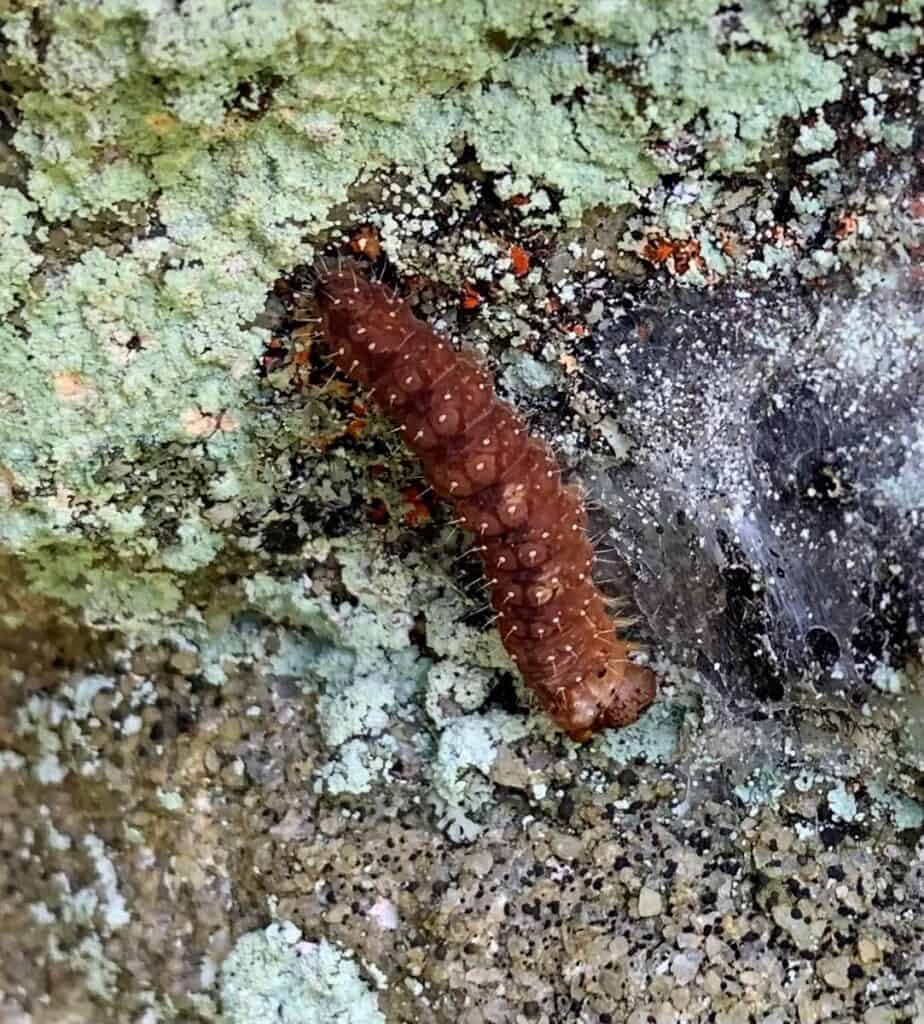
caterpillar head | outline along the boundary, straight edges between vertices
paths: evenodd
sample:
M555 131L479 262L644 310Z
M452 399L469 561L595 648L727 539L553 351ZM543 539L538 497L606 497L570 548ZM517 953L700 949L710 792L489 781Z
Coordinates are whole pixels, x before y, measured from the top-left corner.
M655 675L648 669L623 657L609 661L596 671L590 671L578 682L554 692L546 703L547 709L560 727L576 742L584 742L598 732L611 728L622 728L634 722L650 705L656 696L657 688Z

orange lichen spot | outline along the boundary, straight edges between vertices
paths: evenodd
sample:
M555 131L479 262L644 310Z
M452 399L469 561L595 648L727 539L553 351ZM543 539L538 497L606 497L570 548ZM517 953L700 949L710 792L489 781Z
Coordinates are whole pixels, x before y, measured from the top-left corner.
M508 201L510 205L519 207L528 204L530 200L529 195L518 193L510 197Z
M648 240L642 251L643 258L653 263L658 264L663 263L670 259L674 252L674 246L670 241L663 239L653 238Z
M334 378L326 382L322 390L327 394L338 400L344 400L348 398L352 392L352 387L347 381L340 379Z
M181 416L180 422L185 433L192 437L203 437L213 434L218 426L218 420L214 415L208 414L197 408L186 410Z
M223 411L216 415L204 412L199 409L188 409L181 415L181 424L184 431L191 437L204 437L212 435L217 431L229 433L238 429L240 425L238 418L228 411Z
M478 308L483 304L484 300L483 296L479 293L473 285L466 281L463 285L462 296L462 305L465 310L473 310Z
M355 440L359 439L362 435L367 425L367 419L362 417L353 417L347 424L345 430L346 434Z
M403 521L407 526L418 527L429 523L432 518L430 509L422 496L422 490L416 485L411 485L401 490L401 496L408 507L403 516Z
M718 233L720 251L733 260L739 260L744 254L745 250L737 236L721 229Z
M53 379L54 390L59 400L73 404L79 404L88 400L93 392L92 387L79 372L74 371L70 372L61 372L54 374Z
M671 262L675 274L682 275L688 271L691 265L695 265L700 268L704 265L700 255L700 243L692 239L674 240L657 237L653 237L648 240L642 251L643 258L657 265Z
M167 111L158 111L145 116L144 121L148 128L157 135L164 135L171 131L177 126L178 122L177 118L171 113Z
M521 277L528 273L530 266L530 254L520 246L515 243L510 250L510 255L513 273L517 277Z
M851 211L843 211L838 218L834 233L837 240L842 240L855 233L858 225L858 217Z
M579 372L580 368L578 361L572 354L566 352L559 355L559 361L566 373L570 375Z
M366 255L370 260L377 260L381 254L381 245L377 229L370 225L364 225L357 230L350 239L350 246L354 253Z
M306 446L321 453L325 452L340 438L340 434L336 433L323 434L315 435L305 438L304 443Z
M692 239L679 243L673 258L675 272L679 275L684 275L691 266L695 266L701 270L705 265L700 255L700 243Z

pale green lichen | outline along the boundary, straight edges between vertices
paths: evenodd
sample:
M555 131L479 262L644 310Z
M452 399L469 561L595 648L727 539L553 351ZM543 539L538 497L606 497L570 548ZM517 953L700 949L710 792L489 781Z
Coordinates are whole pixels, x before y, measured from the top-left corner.
M103 842L96 835L86 835L83 844L89 855L96 871L98 880L94 897L99 915L106 935L127 925L132 917L127 910L125 900L120 891L115 867L109 858Z
M839 782L836 786L827 792L827 802L832 812L836 817L845 822L851 822L856 818L858 811L857 801L854 795L847 790L843 782Z
M869 36L870 44L879 50L887 57L903 55L909 56L920 50L922 43L921 17L924 12L924 2L920 0L899 0L886 6L880 3L872 3L867 6L871 15L889 15L891 20L900 22L887 29L871 32ZM898 21L903 17L905 21Z
M765 764L752 770L743 781L734 787L734 794L747 807L754 810L763 806L775 806L786 789L786 774L784 768Z
M245 414L242 386L248 387L251 361L260 347L261 333L240 326L264 308L265 290L244 268L219 260L215 266L172 266L177 250L164 238L137 243L132 253L116 258L92 249L22 310L29 334L10 338L0 357L8 412L0 429L7 467L24 486L34 487L52 467L61 485L72 488L79 502L90 489L95 503L125 494L125 484L110 478L101 488L93 476L117 446L121 459L135 462L170 442L187 443L237 431ZM53 436L45 438L29 427L43 417L58 425ZM213 445L217 458L239 456L239 446ZM208 420L233 409L235 424Z
M436 726L442 726L453 716L447 713L444 706L446 702L463 711L473 711L483 704L495 679L491 672L469 665L459 665L446 658L429 668L426 683L425 709Z
M385 1018L378 1009L376 996L364 981L354 960L344 951L322 939L318 942L302 941L300 929L287 920L241 936L221 967L220 990L224 1024L336 1024L347 1020L355 1024L384 1024Z
M172 813L178 812L182 810L185 803L181 794L175 791L167 791L159 789L156 794L158 802L164 809Z
M502 375L505 385L508 389L515 390L524 388L529 391L538 391L552 386L560 381L560 376L548 364L544 363L527 353L511 353Z
M71 860L85 860L94 879L78 887L75 879L62 872L55 875L55 884L47 890L47 899L29 904L29 913L35 923L47 929L57 925L58 931L48 931L44 952L49 963L59 965L82 976L87 991L107 1002L114 998L121 969L109 956L103 940L127 927L132 918L121 889L116 868L106 844L96 835L87 833L78 844L72 843L71 837L59 831L50 819L48 808L41 808L48 845L59 852L74 849Z
M454 841L469 841L480 833L482 826L473 818L490 800L492 790L487 776L498 755L500 744L513 742L528 734L532 724L501 712L461 716L450 721L441 732L434 761L432 799L440 817L440 824Z
M801 125L795 148L797 153L804 156L811 155L831 150L835 145L837 137L836 131L825 121L824 117L819 117L814 123Z
M456 591L451 590L426 604L428 644L435 653L458 664L466 664L511 671L513 667L496 630L485 631L465 621L465 616L472 606Z
M898 830L905 830L920 829L924 823L924 807L919 803L906 795L879 782L873 781L866 786L870 798L890 817Z
M907 680L904 673L887 664L880 664L874 671L871 677L871 682L880 692L895 695L899 694L907 687Z
M386 777L394 764L397 754L397 743L389 736L378 736L374 740L352 739L342 744L333 757L328 760L321 770L320 775L324 788L331 794L360 794L370 791Z
M53 697L34 694L17 708L15 731L17 735L32 742L34 749L28 760L34 778L43 785L55 785L61 782L76 768L83 777L96 775L101 766L95 752L88 743L83 730L88 723L93 721L92 702L97 693L115 688L115 681L107 677L94 675L85 677L75 686L65 687Z
M252 607L276 619L306 630L295 665L303 664L302 684L320 683L322 691L318 701L318 723L329 757L319 768L318 783L330 793L363 793L388 775L397 753L393 740L385 734L394 715L409 715L432 663L408 643L415 612L425 607L432 587L412 569L393 565L383 553L334 544L343 581L357 602L335 605L326 597L316 598L305 592L300 582L279 581L260 574L246 582L246 592ZM290 668L292 662L287 656L278 667Z
M389 712L398 700L402 689L414 690L419 679L425 675L428 662L419 658L415 650L404 648L381 660L374 669L371 665L358 663L351 678L341 683L336 682L326 688L318 706L319 722L326 744L337 747L353 736L384 731L389 721ZM363 623L356 622L356 636L363 636ZM366 630L378 621L371 617L365 623Z
M450 33L427 6L406 5L399 19L388 2L328 5L305 0L269 12L254 2L225 7L191 4L181 10L151 10L145 3L75 3L46 15L51 41L42 57L26 18L15 19L8 28L14 58L25 73L42 73L48 92L30 91L22 103L27 116L16 144L33 159L32 191L55 216L92 211L127 200L138 200L168 183L173 160L231 135L235 146L252 131L270 145L260 159L264 174L274 146L259 123L254 128L245 118L260 107L259 95L266 89L276 100L273 119L303 133L309 152L334 136L352 136L353 157L345 146L330 162L322 155L309 176L298 179L297 146L280 147L271 173L287 175L316 208L326 193L325 181L350 181L376 149L367 142L357 150L355 139L375 136L373 118L396 124L407 120L425 90L439 95L461 82L476 81L505 55L490 38L493 31L503 30L511 39L536 32L547 14L564 14L564 3L530 4L508 0L486 11L476 6L459 8ZM208 175L234 189L234 176L221 178ZM295 197L277 188L276 196Z
M33 216L37 206L18 190L0 186L0 238L4 239L0 251L0 315L5 315L11 311L25 292L30 276L41 263L43 259L31 249L28 239L34 229Z
M618 73L603 76L592 73L583 55L565 46L525 55L507 63L493 75L493 85L471 99L465 113L473 125L468 129L484 166L495 171L511 170L558 186L566 192L565 210L576 216L584 205L599 203L612 207L633 202L639 191L653 185L661 173L681 171L683 163L669 152L683 125L694 122L708 172L740 169L754 162L782 118L795 117L839 97L841 72L836 64L811 51L780 16L753 13L743 18L734 42L757 44L757 49L720 46L723 30L715 2L705 1L682 6L599 5L577 20L601 42L603 59ZM563 102L581 92L579 103ZM652 97L648 103L638 101L639 93ZM655 137L665 144L659 148L649 144Z
M183 574L190 573L210 563L223 546L221 535L209 527L201 517L195 516L183 521L178 528L177 542L164 550L160 557L163 565L172 571Z
M49 958L65 963L74 971L84 976L87 992L106 1002L111 1002L116 995L120 968L114 961L105 955L103 943L97 935L86 935L68 954L52 953Z
M464 606L433 589L421 566L396 566L379 551L336 543L326 549L339 561L341 578L356 602L332 603L327 595L314 596L308 581L275 579L258 573L243 584L247 607L286 627L278 636L246 618L203 635L197 647L198 662L207 681L221 683L230 665L257 662L266 670L295 679L306 691L319 690L318 721L328 756L318 767L317 785L332 794L367 792L387 777L397 755L397 747L387 731L394 717L412 715L425 686L424 702L434 721L449 727L450 735L434 768L434 790L446 815L475 811L480 804L471 796L477 786L463 785L457 793L449 780L488 763L501 739L515 739L522 727L513 719L475 716L468 728L440 705L446 697L457 710L473 710L484 700L494 680L494 663L510 666L497 642L487 643L484 632L452 622ZM465 666L444 660L435 666L407 642L416 613L435 606L446 608L445 635L470 635L455 647L466 654ZM475 736L489 746L478 752L463 738ZM437 644L438 632L427 638Z
M616 731L607 731L598 741L602 752L617 762L627 763L640 758L651 764L667 764L672 761L680 743L681 730L687 712L679 705L662 702L657 704L632 726Z

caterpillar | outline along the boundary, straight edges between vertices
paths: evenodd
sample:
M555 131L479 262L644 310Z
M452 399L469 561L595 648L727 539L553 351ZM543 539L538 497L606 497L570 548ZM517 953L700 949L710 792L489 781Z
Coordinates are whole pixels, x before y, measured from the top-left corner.
M452 505L458 525L475 537L504 647L549 716L575 741L584 741L600 730L630 725L652 702L657 691L653 672L629 660L630 645L616 634L617 625L592 577L593 554L582 495L577 487L562 484L560 467L547 443L530 434L522 417L495 394L490 373L467 353L455 350L450 340L413 315L407 304L352 263L317 273L316 296L330 353L337 368L369 391L377 406L395 423L406 445L420 458L426 478L435 493Z

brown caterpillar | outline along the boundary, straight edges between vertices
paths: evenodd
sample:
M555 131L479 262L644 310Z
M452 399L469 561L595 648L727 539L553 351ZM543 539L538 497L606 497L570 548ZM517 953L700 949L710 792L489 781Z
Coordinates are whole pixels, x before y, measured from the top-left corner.
M627 659L630 646L615 635L616 624L591 576L593 555L581 493L575 487L562 485L560 468L547 443L529 434L525 423L512 407L496 397L490 375L477 362L412 314L406 303L352 265L318 275L317 294L331 353L338 368L369 390L379 407L398 425L406 445L421 458L426 477L435 492L453 505L459 524L476 537L504 645L526 681L555 722L575 740L583 742L599 730L631 724L651 703L657 690L653 673Z

